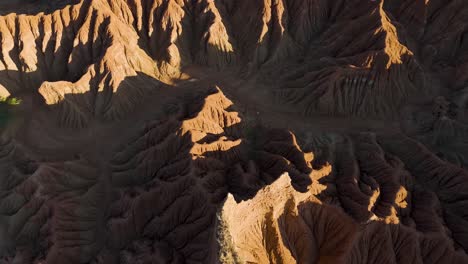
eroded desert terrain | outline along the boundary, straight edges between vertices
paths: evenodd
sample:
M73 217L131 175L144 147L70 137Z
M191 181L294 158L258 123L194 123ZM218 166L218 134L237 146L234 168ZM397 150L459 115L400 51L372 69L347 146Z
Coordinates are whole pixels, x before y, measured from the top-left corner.
M0 1L0 96L20 99L19 104L7 107L10 118L2 125L0 141L0 263L29 264L271 263L347 263L351 264L428 263L467 264L468 258L468 2L464 0L49 0Z

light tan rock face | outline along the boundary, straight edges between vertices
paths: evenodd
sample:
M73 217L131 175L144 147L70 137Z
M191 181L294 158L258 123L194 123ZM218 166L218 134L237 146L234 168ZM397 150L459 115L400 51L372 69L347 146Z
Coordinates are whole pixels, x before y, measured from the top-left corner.
M0 130L0 264L247 263L468 263L468 19L468 2L456 0L126 0L1 1L0 6L0 97L18 97L22 102L8 111L12 118Z

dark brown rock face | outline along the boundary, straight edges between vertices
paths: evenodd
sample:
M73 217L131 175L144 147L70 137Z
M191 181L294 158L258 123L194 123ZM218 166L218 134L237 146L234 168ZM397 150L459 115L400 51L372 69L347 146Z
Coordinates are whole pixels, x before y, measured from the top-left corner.
M33 0L27 1L0 1L0 97L17 97L22 103L8 105L9 120L0 130L0 264L248 263L468 263L468 19L468 2L460 0L66 0L52 1Z

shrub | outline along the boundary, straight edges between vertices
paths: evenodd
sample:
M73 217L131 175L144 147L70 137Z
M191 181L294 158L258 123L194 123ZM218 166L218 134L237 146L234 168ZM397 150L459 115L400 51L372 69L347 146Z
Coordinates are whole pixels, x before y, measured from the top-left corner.
M13 115L12 111L13 107L15 107L21 104L21 100L13 97L3 98L5 97L0 97L0 127L4 127L12 117Z

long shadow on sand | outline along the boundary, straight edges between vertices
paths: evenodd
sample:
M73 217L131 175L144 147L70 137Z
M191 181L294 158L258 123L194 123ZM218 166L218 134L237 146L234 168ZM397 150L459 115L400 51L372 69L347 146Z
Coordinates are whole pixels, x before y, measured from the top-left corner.
M54 1L40 0L2 0L0 3L0 16L3 16L11 14L34 15L41 13L49 14L54 12L54 11L62 9L67 6L76 4L80 2L80 0L58 0Z

